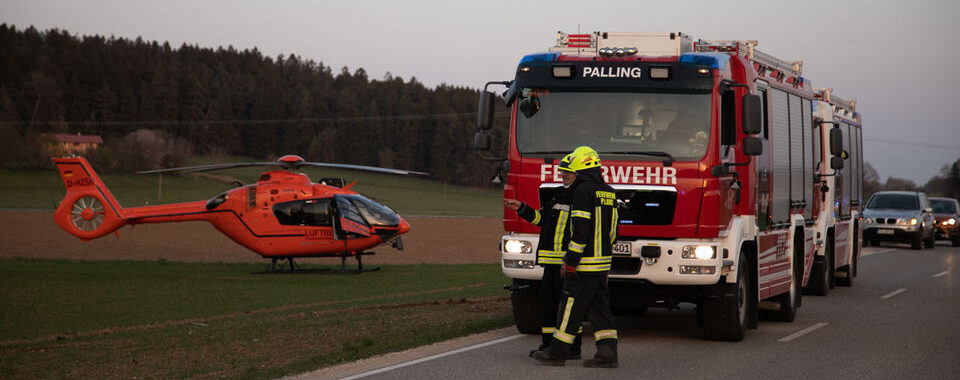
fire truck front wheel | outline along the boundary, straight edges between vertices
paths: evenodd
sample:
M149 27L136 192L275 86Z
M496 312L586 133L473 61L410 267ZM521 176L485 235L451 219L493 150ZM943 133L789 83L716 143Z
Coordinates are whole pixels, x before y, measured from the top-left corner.
M751 288L749 282L750 276L746 273L749 267L745 262L745 255L741 253L738 262L738 266L736 271L737 281L732 284L722 280L717 284L704 287L704 293L697 307L705 337L710 340L727 341L742 341L748 325L747 317L751 299L749 295Z
M541 329L540 324L538 299L540 282L538 281L515 279L513 281L514 289L511 293L511 299L513 314L518 331L523 334L541 334Z
M836 279L836 284L840 286L849 287L853 285L853 280L856 273L857 258L859 247L855 244L853 244L849 264L845 266L838 268L837 272L838 276ZM858 231L855 226L854 233L854 242L856 242L859 236Z

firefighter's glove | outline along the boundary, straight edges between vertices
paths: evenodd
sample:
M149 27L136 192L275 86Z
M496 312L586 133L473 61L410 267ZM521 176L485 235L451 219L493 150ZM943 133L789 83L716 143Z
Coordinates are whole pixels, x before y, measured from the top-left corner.
M564 278L567 279L576 279L578 276L575 267L571 266L567 264L563 264L561 270Z

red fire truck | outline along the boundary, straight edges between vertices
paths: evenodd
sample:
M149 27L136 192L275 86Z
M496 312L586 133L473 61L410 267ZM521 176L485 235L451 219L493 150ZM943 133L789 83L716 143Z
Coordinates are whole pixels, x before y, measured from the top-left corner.
M760 315L792 322L800 306L802 290L815 263L815 242L847 243L852 212L832 223L834 241L815 231L816 221L835 209L822 206L835 198L815 193L830 187L844 194L835 174L819 169L826 158L835 170L844 166L843 150L836 132L827 133L831 149L822 154L823 138L814 138L814 132L838 124L859 131L859 117L837 120L837 114L823 115L820 125L814 117L814 102L829 104L829 99L819 99L801 72L802 63L784 61L756 50L756 41L697 41L681 33L558 33L557 44L547 52L523 56L512 81L488 82L481 94L475 147L484 158L501 162L497 180L504 181L504 197L518 199L536 208L561 186L558 160L577 146L590 146L601 154L605 180L616 190L620 222L610 277L611 300L615 311L642 312L653 306L675 308L682 302L695 303L699 323L708 339L741 341L747 328L755 328ZM513 280L513 309L519 331L526 333L539 332L536 301L542 269L535 264L538 229L522 221L514 211L504 208L504 234L500 243L503 273ZM495 95L486 89L492 84L506 85L503 97L511 113L506 158L489 157Z

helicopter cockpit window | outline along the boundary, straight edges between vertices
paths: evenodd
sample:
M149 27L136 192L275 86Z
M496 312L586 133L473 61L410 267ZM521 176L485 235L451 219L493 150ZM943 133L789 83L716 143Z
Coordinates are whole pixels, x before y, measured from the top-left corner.
M349 195L342 195L338 196L338 203L340 198L348 199L354 204L362 215L370 225L379 226L396 226L400 224L401 219L393 210L366 197L358 194L353 194Z
M354 222L367 226L368 224L355 206L347 199L343 196L336 196L337 205L340 216Z
M332 226L332 220L330 208L331 202L330 198L319 199L303 200L280 203L275 204L273 208L274 214L280 224L285 225L314 226L323 226L327 227Z

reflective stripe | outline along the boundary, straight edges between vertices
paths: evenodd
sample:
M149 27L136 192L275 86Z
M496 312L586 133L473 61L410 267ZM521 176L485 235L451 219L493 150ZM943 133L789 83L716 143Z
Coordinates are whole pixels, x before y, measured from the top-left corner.
M541 215L539 211L540 210L534 210L535 215L533 221L529 222L534 225L540 225Z
M595 223L594 230L594 256L602 256L602 223L601 218L602 214L600 206L595 206L595 211L597 216L598 217L594 218Z
M576 271L581 272L596 272L609 271L611 267L611 264L581 264L576 267Z
M617 235L618 221L618 212L616 208L613 208L612 213L611 227L610 236L610 240L611 244L615 243L616 235Z
M611 261L611 256L603 256L599 257L582 257L580 260L580 264L595 264L610 263Z
M578 253L582 253L585 247L585 245L583 244L579 244L575 242L571 241L570 243L569 241L569 250Z
M591 218L591 213L587 211L579 210L575 210L571 213L573 217L579 217L588 219Z
M563 257L565 253L565 251L553 251L541 250L539 251L538 251L541 257Z
M568 211L560 210L559 216L557 222L553 243L554 243L553 249L556 251L559 251L563 249L563 239L567 221L568 217Z
M541 331L543 335L544 334L553 334L556 330L556 328L554 327L542 327Z
M554 332L554 338L568 344L573 344L575 337L562 331L558 330Z
M570 316L574 301L574 297L568 297L565 307L561 323L559 329L556 333L563 333L568 336L570 335L565 333L568 322ZM572 343L572 337L571 340Z
M600 330L594 332L595 340L597 341L605 339L618 339L617 331L612 329L606 330Z
M552 264L561 265L564 263L563 262L562 258L544 257L540 257L538 261L539 264Z

